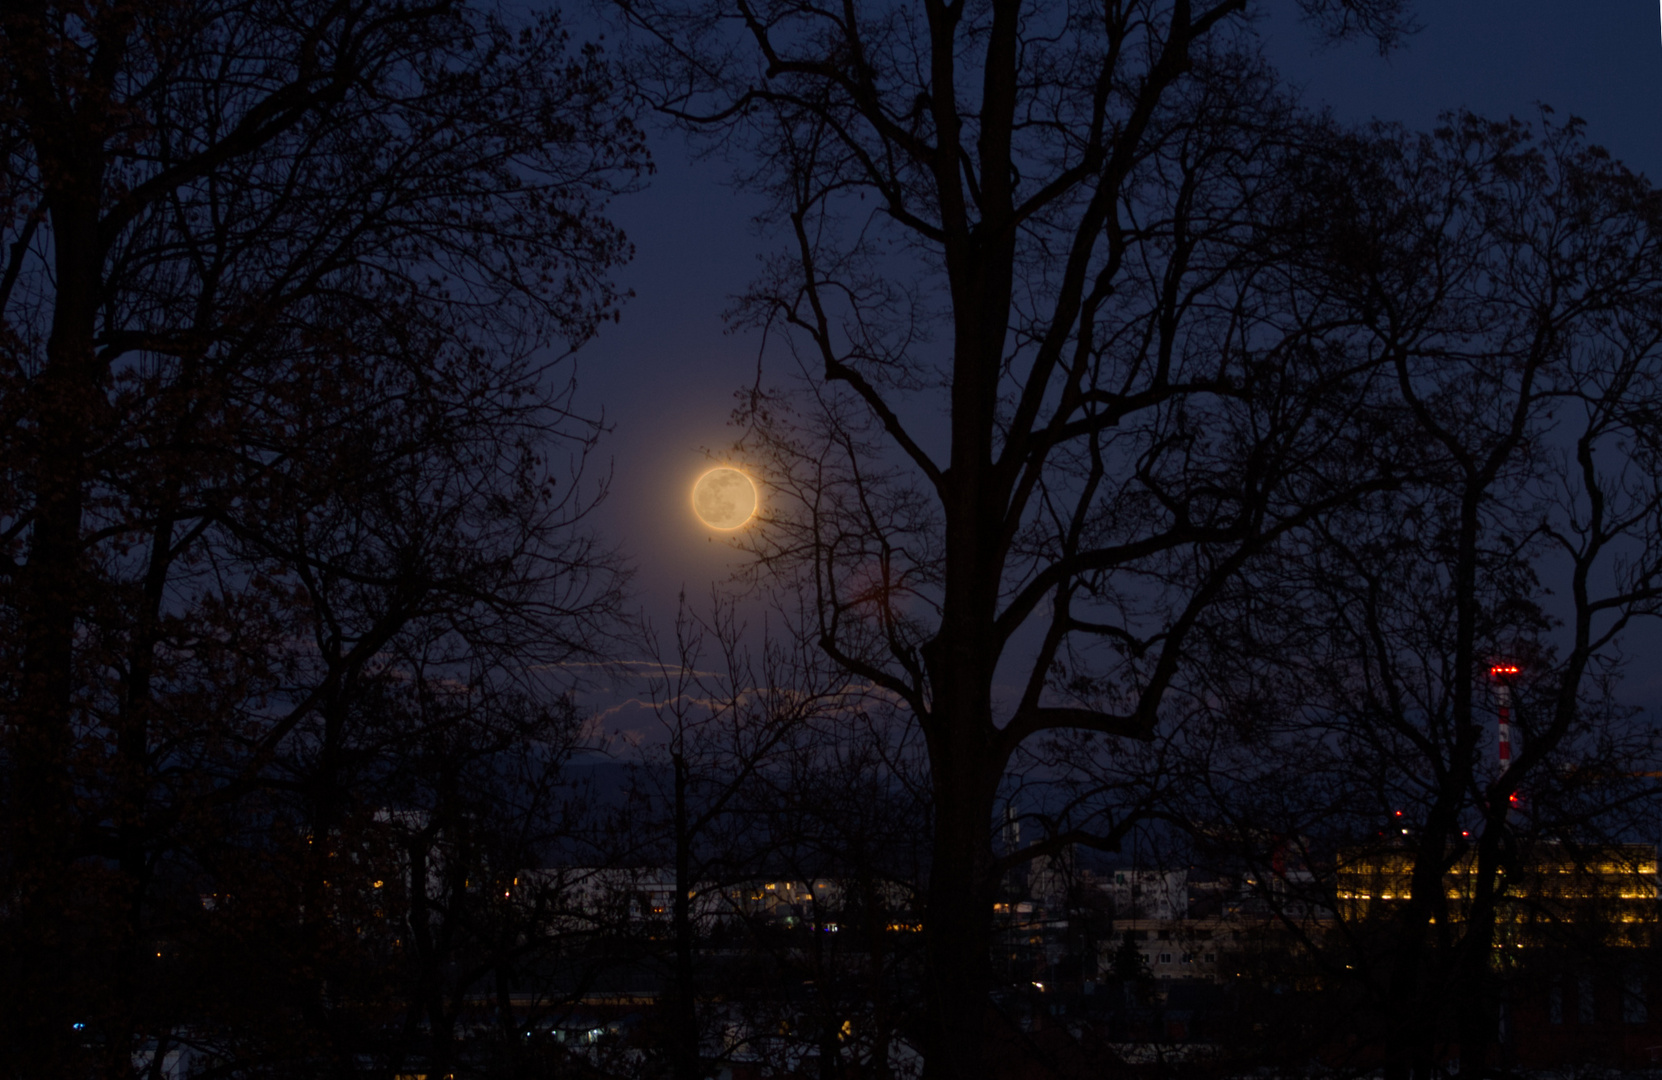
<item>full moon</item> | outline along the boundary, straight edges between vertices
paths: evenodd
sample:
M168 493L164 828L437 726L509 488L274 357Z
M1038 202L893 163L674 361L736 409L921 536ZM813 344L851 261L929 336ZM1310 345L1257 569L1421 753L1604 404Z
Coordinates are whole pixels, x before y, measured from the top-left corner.
M695 483L692 494L693 508L699 519L708 527L720 530L734 530L747 523L754 514L757 501L756 489L750 478L738 469L721 466L706 473Z

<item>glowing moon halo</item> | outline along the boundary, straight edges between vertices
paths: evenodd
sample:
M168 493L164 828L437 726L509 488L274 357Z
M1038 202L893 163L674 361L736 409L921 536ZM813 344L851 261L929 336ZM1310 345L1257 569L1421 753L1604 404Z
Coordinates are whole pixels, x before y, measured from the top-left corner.
M737 529L747 523L754 514L757 503L757 493L754 483L745 473L730 467L718 467L703 474L695 483L692 493L692 503L695 514L709 528L725 531Z

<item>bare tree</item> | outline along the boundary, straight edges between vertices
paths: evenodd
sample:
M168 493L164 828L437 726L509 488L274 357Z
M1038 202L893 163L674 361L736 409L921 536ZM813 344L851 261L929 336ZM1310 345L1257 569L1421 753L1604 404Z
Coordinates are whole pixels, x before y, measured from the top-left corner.
M748 647L732 603L716 596L706 619L691 613L683 597L674 627L674 658L660 656L649 691L661 730L646 732L633 790L642 815L631 823L643 842L635 856L672 868L668 943L672 946L664 1046L671 1074L679 1080L696 1080L707 1072L701 1045L707 1024L700 1016L700 1000L711 995L709 976L699 970L698 951L710 931L709 918L741 915L722 908L726 890L767 870L780 839L768 828L770 776L785 765L786 755L825 712L845 707L851 694L848 678L800 647L783 647L778 639L763 639L759 656Z
M794 936L757 936L756 947L765 953L772 972L793 991L785 993L798 1060L817 1055L820 1077L841 1077L851 1070L876 1077L909 1076L915 1063L919 945L916 929L928 849L929 800L926 767L916 731L887 695L868 693L847 699L798 733L764 791L775 862L781 876L812 884L813 897Z
M755 394L745 415L773 497L758 549L771 572L793 566L816 605L810 632L837 662L904 701L929 746L934 822L927 902L928 1067L933 1076L981 1075L990 915L997 875L991 843L994 797L1011 756L1029 739L1063 729L1147 739L1181 670L1192 626L1243 565L1383 473L1351 421L1379 355L1347 349L1343 328L1355 320L1279 257L1310 210L1284 180L1301 129L1243 37L1246 1L914 4L632 3L619 6L638 30L642 77L657 107L731 150L744 185L767 192L790 247L747 300L743 313L788 337L801 362L805 388L794 398ZM1398 3L1303 4L1322 32L1392 39L1405 28ZM1052 694L1057 681L1087 692Z
M1308 864L1331 871L1339 848L1402 860L1412 880L1391 905L1389 935L1347 943L1332 974L1368 991L1390 1076L1431 1075L1441 1048L1458 1047L1463 1066L1481 1069L1497 1033L1496 940L1544 843L1574 846L1621 837L1646 786L1637 776L1655 745L1612 697L1621 633L1662 601L1662 491L1651 455L1662 374L1662 206L1650 186L1583 139L1579 123L1495 123L1462 113L1427 137L1385 129L1356 134L1346 169L1329 175L1330 253L1335 288L1351 291L1396 374L1395 437L1425 451L1405 485L1326 519L1303 557L1258 566L1231 612L1208 627L1212 701L1227 708L1226 737L1203 748L1210 792L1234 833L1309 845ZM1494 731L1499 694L1507 695L1515 742L1503 769ZM1452 899L1445 881L1456 869L1471 896ZM1335 882L1325 872L1315 886L1331 895Z
M570 414L568 386L539 350L581 342L615 306L606 274L629 250L601 208L644 167L641 147L596 52L572 52L552 17L515 27L462 5L114 0L86 5L39 1L0 11L0 142L5 152L0 518L6 730L6 1028L20 1074L57 1074L93 1051L111 1076L128 1071L155 966L147 928L158 870L184 846L239 833L235 811L299 784L301 813L263 817L327 836L346 819L343 785L368 694L388 678L386 653L444 655L451 678L480 677L579 649L617 601L618 567L577 528L593 494L577 490L575 470L596 429ZM317 891L327 875L314 865L300 878Z

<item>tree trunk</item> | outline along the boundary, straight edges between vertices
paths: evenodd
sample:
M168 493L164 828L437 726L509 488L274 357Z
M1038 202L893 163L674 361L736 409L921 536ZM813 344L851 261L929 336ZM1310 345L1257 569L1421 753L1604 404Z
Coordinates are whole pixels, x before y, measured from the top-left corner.
M884 969L887 950L886 935L891 913L879 895L873 872L868 868L863 877L865 931L867 940L866 967L867 996L870 1002L873 1028L870 1053L869 1076L874 1080L890 1080L891 1013Z
M687 785L688 769L685 760L678 757L675 761L674 817L675 837L675 893L671 907L675 950L674 967L674 988L671 1000L671 1037L672 1071L675 1080L699 1080L702 1073L700 1066L694 970L693 927L690 912L692 838L690 834Z
M994 896L990 826L997 773L991 760L990 739L975 737L991 730L990 724L958 723L929 740L935 805L933 839L925 908L925 1077L931 1079L987 1077L986 1024L992 980L990 962L992 904ZM949 716L974 720L989 707L983 694L976 709L976 685L984 680L967 679L958 685L963 693L943 695Z
M18 964L14 992L16 1068L25 1076L57 1073L75 1043L71 1023L80 1022L72 986L82 978L63 933L72 893L67 880L78 843L71 779L75 628L89 591L83 579L81 532L85 498L87 434L99 428L103 379L94 344L101 267L97 234L100 167L89 167L74 178L81 183L52 194L52 225L57 278L52 327L34 401L35 453L31 479L34 513L27 561L17 574L22 662L21 692L12 729L11 825Z

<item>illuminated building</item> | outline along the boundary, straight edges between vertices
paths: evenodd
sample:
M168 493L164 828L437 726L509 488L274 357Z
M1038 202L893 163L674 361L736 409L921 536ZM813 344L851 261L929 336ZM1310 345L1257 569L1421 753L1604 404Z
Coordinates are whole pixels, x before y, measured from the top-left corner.
M1572 930L1584 939L1589 932L1595 933L1599 944L1614 947L1637 947L1651 944L1658 921L1657 848L1642 844L1615 844L1584 847L1547 842L1529 847L1520 859L1497 874L1497 947L1545 946ZM1415 856L1407 850L1392 848L1342 852L1337 867L1337 912L1343 920L1357 922L1388 916L1410 898ZM1454 859L1443 877L1449 920L1463 922L1473 902L1477 885L1477 857L1474 850Z

